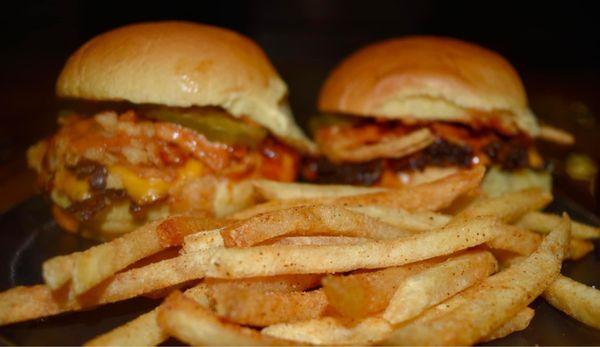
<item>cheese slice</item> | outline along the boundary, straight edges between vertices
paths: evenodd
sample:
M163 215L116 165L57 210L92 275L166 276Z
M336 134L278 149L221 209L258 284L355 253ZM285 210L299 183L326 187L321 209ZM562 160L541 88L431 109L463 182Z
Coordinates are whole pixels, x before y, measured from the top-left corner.
M153 177L145 178L138 175L132 170L124 166L116 165L109 168L110 173L119 177L124 189L127 193L136 203L141 204L151 203L167 195L171 186L176 184L180 181L188 180L202 175L206 172L203 164L196 160L189 159L182 167L178 169L176 182L168 182L162 179Z

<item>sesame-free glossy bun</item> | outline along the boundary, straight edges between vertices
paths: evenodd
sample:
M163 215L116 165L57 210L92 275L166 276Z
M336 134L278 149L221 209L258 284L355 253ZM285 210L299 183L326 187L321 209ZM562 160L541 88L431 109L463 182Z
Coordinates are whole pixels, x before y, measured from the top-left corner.
M515 69L502 57L496 53L476 45L449 38L416 36L388 40L365 47L351 55L335 68L321 89L318 104L320 111L392 119L436 121L453 121L474 124L489 124L510 133L521 131L533 136L538 133L537 121L528 107L526 94L522 83Z
M234 116L246 116L267 128L284 141L302 150L311 150L315 147L304 135L294 122L286 100L288 91L286 85L259 46L250 39L230 30L196 23L171 21L129 25L102 34L87 42L70 57L58 79L56 91L60 97L106 101L126 101L138 104L154 104L178 107L203 106L221 106Z

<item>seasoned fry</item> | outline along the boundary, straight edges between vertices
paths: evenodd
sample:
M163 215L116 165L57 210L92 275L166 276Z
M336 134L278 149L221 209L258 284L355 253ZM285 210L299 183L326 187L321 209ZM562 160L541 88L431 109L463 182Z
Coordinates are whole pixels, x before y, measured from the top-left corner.
M389 208L373 206L363 206L361 207L350 207L349 209L356 212L359 212L387 223L408 231L417 232L427 231L442 227L450 221L451 216L446 215L439 213L424 211L426 212L414 212L410 213L398 208Z
M509 335L515 332L524 330L528 327L535 314L534 310L528 307L526 307L520 311L508 321L498 328L491 334L483 338L482 342L487 342L501 338Z
M210 294L213 311L218 315L238 324L262 327L274 324L292 322L313 319L322 316L327 306L327 298L321 289L308 292L265 292L260 290L225 287L220 287L211 287Z
M401 265L448 254L480 244L498 236L498 224L494 218L482 217L466 221L460 221L442 229L394 240L377 241L353 245L311 246L260 246L248 248L231 248L217 249L211 259L207 276L221 278L239 278L285 274L322 273L344 272L359 269L377 268Z
M211 231L200 232L186 236L184 239L182 250L182 253L190 253L197 252L213 248L224 247L224 242L221 236L221 229L209 230Z
M488 278L479 284L470 288L461 296L468 299L456 308L429 321L425 324L409 324L396 329L384 342L385 344L434 345L448 345L453 344L462 345L473 344L482 340L509 320L539 295L551 284L559 273L569 240L570 223L566 214L563 221L552 234L551 232L544 240L538 249L530 256L524 260Z
M486 243L490 248L509 252L516 255L525 256L529 255L536 250L542 240L541 236L530 231L509 225L503 225L502 227L503 231L500 236ZM594 245L591 241L576 239L570 239L569 244L568 251L566 255L566 259L579 260L594 250Z
M158 324L157 320L158 308L151 311L141 315L135 319L104 334L98 336L91 340L86 342L83 346L156 346L168 339L168 334Z
M82 252L75 252L68 255L56 256L45 261L42 266L42 274L45 282L51 289L57 290L69 282L71 279L74 266L74 259Z
M379 142L372 144L362 144L358 147L352 142L353 138L349 138L350 142L338 139L321 148L327 157L334 161L363 162L379 158L400 158L419 151L434 142L435 138L431 131L427 128L422 128L400 137L394 136L381 138Z
M278 338L296 341L303 344L324 345L369 345L384 338L389 334L392 329L391 325L381 318L372 317L364 319L354 326L348 326L338 319L331 317L325 317L317 319L292 323L285 323L274 325L264 328L260 333Z
M438 260L427 260L420 262L396 267L392 267L369 272L361 272L348 275L330 275L322 279L323 290L327 296L330 306L342 316L353 318L361 318L384 310L388 304L399 284L408 277L420 272L438 262Z
M71 296L66 287L57 292L46 285L39 285L28 287L16 287L0 293L0 326L21 321L43 317L80 309L123 300L188 281L203 278L211 253L207 251L165 260L142 267L129 270L117 274L93 289L78 297Z
M592 242L585 240L571 239L569 245L569 250L567 256L568 259L574 260L578 260L584 257L588 254L594 250L594 245Z
M517 225L523 228L543 233L548 233L554 229L556 225L560 223L561 219L559 216L542 212L533 211L526 214L520 219L518 220ZM600 238L600 228L591 226L581 223L575 221L571 221L571 234L572 238L583 239L596 239Z
M295 207L319 204L328 205L340 205L347 207L373 206L403 209L410 212L421 211L436 211L448 206L458 197L465 193L476 189L481 181L485 172L485 167L477 166L472 169L462 171L435 181L401 189L393 189L375 193L338 197L328 197L308 199L276 200L257 205L232 215L231 219L245 219L263 213Z
M207 279L202 283L185 291L184 295L193 299L201 305L205 307L209 307L209 287L211 291L219 290L226 288L230 290L241 289L245 290L250 289L256 291L285 293L304 290L314 288L319 284L321 276L315 275L292 275L290 276L279 276L263 278L254 278L234 281L211 279ZM104 346L111 345L129 345L133 346L148 345L157 345L167 339L168 335L159 325L157 319L158 309L155 309L123 325L114 329L87 342L86 345Z
M158 308L155 309L142 315L131 321L89 341L84 344L86 346L156 346L163 342L169 337L167 332L158 324ZM193 299L204 307L208 307L208 287L204 284L200 284L185 291L184 295Z
M450 258L444 262L433 265L419 273L408 278L399 285L382 317L394 325L415 317L427 309L445 300L468 287L482 280L497 270L497 263L492 254L486 251L474 251L455 257Z
M371 240L365 238L357 237L335 236L291 236L289 237L285 237L277 240L270 244L279 245L338 245L357 244L367 242Z
M328 197L338 197L372 193L384 191L387 188L373 187L363 187L348 185L330 185L302 183L292 183L264 180L255 180L253 183L257 191L265 200L271 200L309 199Z
M253 330L224 322L207 309L203 307L191 299L187 298L179 292L174 292L165 301L158 310L158 321L160 326L172 336L191 345L220 345L224 346L233 345L290 345L290 342L263 335Z
M504 224L501 227L502 231L499 236L494 239L487 242L486 244L493 249L498 249L507 251L521 255L529 255L536 250L542 241L542 237L540 235L525 229L524 229L510 225Z
M551 305L577 320L596 329L600 329L600 290L590 287L564 276L559 275L556 279L546 290L543 295L544 297Z
M277 292L284 293L307 290L317 287L320 283L322 275L280 275L282 276L261 277L257 277L234 280L227 280L211 278L206 278L204 282L209 286L215 290L219 290L222 288L225 290L235 289L260 291L265 292Z
M586 240L571 239L569 245L569 250L567 258L573 260L579 260L594 250L594 243Z
M369 238L378 240L393 239L412 235L412 233L401 230L396 227L359 213L351 211L342 207L320 205L322 206L304 206L262 214L226 227L221 232L225 247L249 247L273 238L289 235L325 235L348 236Z
M544 207L552 200L552 196L538 188L533 188L515 192L507 193L499 197L495 198L480 199L470 205L456 216L455 219L464 218L468 219L477 216L494 216L506 222L513 222L525 214L531 211L537 210Z
M63 285L70 279L73 292L77 295L81 294L123 269L141 259L169 247L181 244L184 236L193 232L209 228L213 228L219 224L217 221L207 216L177 216L148 224L132 232L113 240L91 248L83 252L79 252L69 256L61 256L55 260L51 259L44 264L44 276L48 284L52 289L56 289ZM56 278L57 272L61 277Z
M562 145L573 145L575 142L575 137L571 134L561 129L548 125L540 125L539 129L539 133L538 137L544 140Z

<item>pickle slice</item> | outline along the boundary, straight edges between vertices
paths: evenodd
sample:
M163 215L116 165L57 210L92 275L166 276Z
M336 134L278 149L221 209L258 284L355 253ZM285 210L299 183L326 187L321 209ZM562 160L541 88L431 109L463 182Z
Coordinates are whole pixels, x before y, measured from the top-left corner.
M205 108L207 109L190 110L158 109L153 109L149 110L144 113L147 117L162 121L175 123L194 130L203 135L210 141L233 145L256 147L262 142L267 135L267 131L262 127L246 123L244 121L233 119L226 111L216 108Z
M309 131L314 135L320 128L337 125L343 126L346 125L351 125L356 122L352 117L348 116L329 114L319 114L314 116L309 119Z

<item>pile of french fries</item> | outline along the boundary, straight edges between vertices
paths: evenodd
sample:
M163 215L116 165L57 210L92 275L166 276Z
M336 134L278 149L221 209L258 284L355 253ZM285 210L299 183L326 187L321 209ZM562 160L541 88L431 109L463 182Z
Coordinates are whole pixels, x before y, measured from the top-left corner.
M540 212L553 198L539 190L520 191L489 199L478 192L485 169L476 167L433 182L397 190L343 186L323 186L256 181L256 191L267 201L221 221L204 215L180 215L154 222L124 236L84 251L48 259L43 266L44 284L28 287L17 287L0 293L0 326L90 308L139 296L166 297L155 309L90 341L86 345L157 345L171 337L192 345L355 345L378 344L403 345L467 345L493 340L526 328L536 312L527 306L540 295L556 308L583 323L600 330L600 291L560 275L562 261L581 258L593 249L592 239L600 238L600 229L572 221L567 217Z

